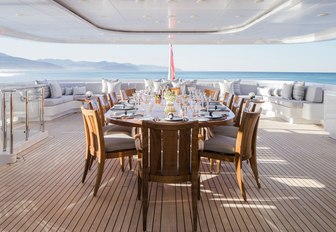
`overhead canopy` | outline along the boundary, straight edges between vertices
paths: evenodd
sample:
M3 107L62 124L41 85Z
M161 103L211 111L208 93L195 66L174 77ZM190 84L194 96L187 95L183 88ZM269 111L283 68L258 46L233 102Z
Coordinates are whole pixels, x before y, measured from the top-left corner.
M255 44L297 43L336 39L336 0L331 0L0 0L0 35L40 41L71 43L110 43L133 44Z

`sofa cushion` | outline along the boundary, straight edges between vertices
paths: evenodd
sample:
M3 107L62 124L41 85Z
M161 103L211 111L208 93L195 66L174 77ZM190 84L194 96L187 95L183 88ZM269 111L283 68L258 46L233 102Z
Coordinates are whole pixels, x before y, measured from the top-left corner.
M47 81L47 80L42 81L38 80L37 81L36 79L35 84L43 84L47 85L43 87L44 91L44 98L49 98L50 96L50 87Z
M305 101L295 100L291 100L279 98L278 102L276 103L279 105L280 105L290 108L302 108L303 106L303 102Z
M73 95L63 95L62 98L64 103L67 102L73 101L74 99Z
M247 95L252 92L256 94L258 93L258 85L256 84L248 84L240 83L240 93L238 94L243 95Z
M296 81L295 83L294 81L293 89L292 98L296 100L302 100L304 99L305 91L305 82Z
M63 98L61 97L59 98L48 98L44 100L44 106L51 106L58 105L63 103Z
M50 97L53 98L61 98L62 96L62 89L59 83L55 81L53 81L49 83L50 89Z
M65 87L65 95L72 95L73 93L73 88L71 87Z
M81 87L75 86L77 87L73 87L73 95L84 95L86 92L86 87L84 86L79 86Z
M307 86L306 90L305 99L307 101L317 103L322 103L323 101L323 89L321 87L313 86Z
M224 95L225 92L227 92L238 95L240 94L240 82L241 80L232 81L226 80L222 81L224 82L219 82L220 91L220 95Z
M292 84L284 83L282 89L282 95L281 95L283 99L288 99L288 100L292 99L292 94L293 86Z

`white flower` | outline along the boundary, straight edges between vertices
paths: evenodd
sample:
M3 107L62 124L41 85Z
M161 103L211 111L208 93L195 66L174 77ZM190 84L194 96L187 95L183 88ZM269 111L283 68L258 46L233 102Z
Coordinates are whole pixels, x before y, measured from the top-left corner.
M249 98L252 99L255 97L255 93L254 92L250 92L249 94Z
M87 91L85 94L88 99L89 99L93 97L93 92L91 91Z

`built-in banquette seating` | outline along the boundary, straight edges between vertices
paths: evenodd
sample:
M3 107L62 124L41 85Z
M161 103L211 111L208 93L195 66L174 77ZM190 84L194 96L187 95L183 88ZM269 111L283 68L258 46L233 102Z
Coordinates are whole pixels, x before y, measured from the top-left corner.
M225 92L230 92L245 98L249 98L251 93L255 94L255 98L265 101L261 106L263 109L263 114L274 117L279 117L291 123L313 123L318 124L323 123L323 93L324 91L323 86L311 85L304 85L304 83L298 83L278 81L241 81L213 80L181 81L177 80L169 83L170 87L181 87L185 93L190 87L203 90L208 89L213 89L220 90L219 100L222 100ZM119 93L121 89L130 89L134 88L138 90L150 88L153 90L159 90L161 85L167 85L168 81L164 80L153 81L149 80L129 80L125 81L113 80L105 80L101 81L84 81L80 82L70 81L58 81L61 90L61 94L58 92L58 97L52 96L54 82L38 82L39 84L43 83L47 83L49 88L45 93L45 120L50 120L72 112L79 112L82 104L78 99L85 98L85 94L89 91L96 95L100 95L111 91ZM288 88L285 92L281 89Z

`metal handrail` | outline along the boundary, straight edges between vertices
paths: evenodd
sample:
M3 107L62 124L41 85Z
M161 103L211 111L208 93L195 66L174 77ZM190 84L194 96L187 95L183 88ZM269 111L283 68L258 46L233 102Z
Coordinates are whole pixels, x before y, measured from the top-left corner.
M40 131L44 133L44 90L45 84L40 84L38 85L16 86L0 89L0 92L2 96L2 122L3 142L2 140L3 146L3 152L6 152L8 148L7 143L8 126L7 125L7 114L6 95L10 94L9 95L9 134L10 132L9 139L9 153L11 154L13 153L14 141L13 126L14 108L13 93L24 90L25 110L25 134L26 134L25 138L26 142L29 138L29 119L28 121L29 97L28 90L33 89L38 89L40 94L39 99L40 99L39 104L39 111Z

